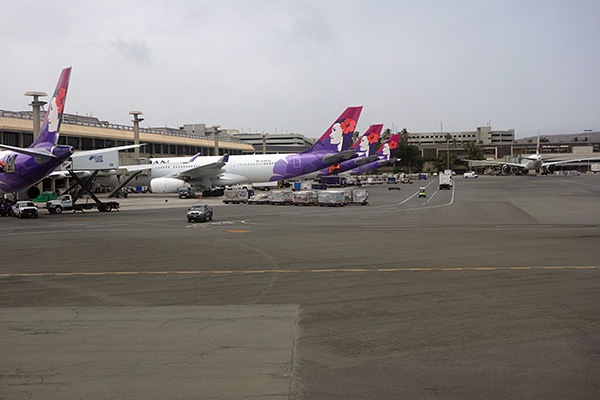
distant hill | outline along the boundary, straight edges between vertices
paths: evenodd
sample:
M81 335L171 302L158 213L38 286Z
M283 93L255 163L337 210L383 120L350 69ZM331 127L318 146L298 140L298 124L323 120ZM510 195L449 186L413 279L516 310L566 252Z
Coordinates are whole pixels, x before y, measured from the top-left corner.
M600 142L600 131L595 131L593 132L585 132L573 134L562 134L548 135L542 134L541 137L544 137L550 140L551 143L562 143L573 142L576 137L578 142L586 142L588 137L590 142ZM537 135L530 137L516 139L517 143L535 143L537 140Z

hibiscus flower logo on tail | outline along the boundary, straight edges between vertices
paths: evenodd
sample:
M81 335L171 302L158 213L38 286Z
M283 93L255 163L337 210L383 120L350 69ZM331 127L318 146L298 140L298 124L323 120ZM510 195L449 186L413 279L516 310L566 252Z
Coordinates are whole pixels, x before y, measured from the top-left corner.
M355 129L356 125L356 121L353 120L349 118L347 118L340 124L344 134L348 133L349 132L353 132Z
M58 113L62 113L64 108L66 93L66 89L64 88L60 88L59 91L58 95L56 97L56 104Z
M372 144L377 142L379 138L379 136L377 133L373 132L369 134L367 138L369 144Z

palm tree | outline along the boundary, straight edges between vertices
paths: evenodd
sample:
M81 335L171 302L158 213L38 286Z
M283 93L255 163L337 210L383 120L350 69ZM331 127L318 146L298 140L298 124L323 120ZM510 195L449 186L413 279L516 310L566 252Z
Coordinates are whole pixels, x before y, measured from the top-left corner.
M386 128L380 136L378 140L378 144L377 148L381 147L387 140L390 136L391 136L392 132L390 128Z
M479 148L475 142L476 141L467 141L469 142L464 142L462 146L467 154L467 158L473 160L480 160L484 159L483 153L481 149Z

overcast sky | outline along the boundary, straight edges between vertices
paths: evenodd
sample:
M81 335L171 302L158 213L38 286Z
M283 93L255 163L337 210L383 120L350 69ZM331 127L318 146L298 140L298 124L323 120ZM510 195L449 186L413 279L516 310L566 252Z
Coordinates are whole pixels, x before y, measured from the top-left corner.
M588 129L600 130L600 0L397 1L259 0L81 1L4 1L0 15L2 58L0 65L0 110L30 110L25 91L38 90L51 94L63 67L73 66L66 106L67 113L89 114L113 123L130 124L129 110L141 110L144 114L143 126L177 127L187 123L202 123L253 132L297 132L313 138L320 136L347 106L364 105L357 129L363 133L370 124L383 123L385 127L420 132L472 130L490 123L494 130L515 129L517 137L557 133L576 133Z

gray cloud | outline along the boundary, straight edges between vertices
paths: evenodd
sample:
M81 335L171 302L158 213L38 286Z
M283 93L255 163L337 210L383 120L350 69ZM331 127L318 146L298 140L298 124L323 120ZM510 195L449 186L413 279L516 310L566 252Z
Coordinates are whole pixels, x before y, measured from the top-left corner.
M438 131L441 121L447 130L470 130L491 120L496 129L515 128L519 138L542 132L576 132L585 129L600 129L597 109L600 102L600 84L596 69L600 62L600 25L594 20L600 13L600 3L593 1L527 1L456 2L341 1L232 0L228 1L143 1L90 3L65 0L57 3L40 2L36 7L20 2L7 2L0 17L0 34L5 45L0 74L3 80L0 109L27 109L26 90L52 91L61 68L73 65L67 112L92 113L112 122L130 124L128 110L141 109L149 126L203 122L239 129L293 131L317 138L347 105L364 105L359 129L364 131L370 124L379 123L415 131Z

